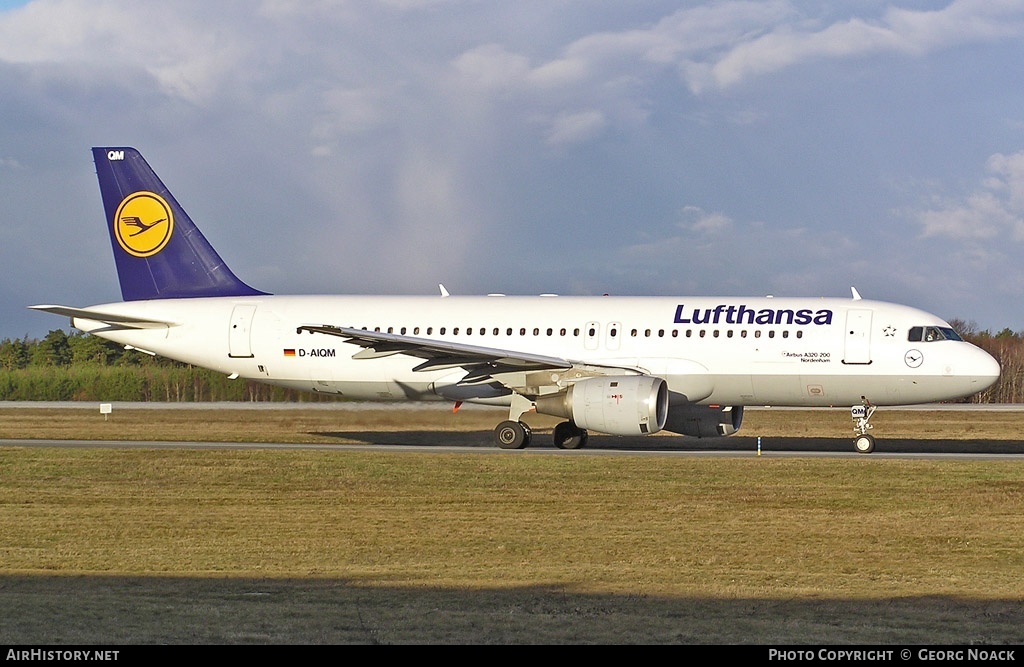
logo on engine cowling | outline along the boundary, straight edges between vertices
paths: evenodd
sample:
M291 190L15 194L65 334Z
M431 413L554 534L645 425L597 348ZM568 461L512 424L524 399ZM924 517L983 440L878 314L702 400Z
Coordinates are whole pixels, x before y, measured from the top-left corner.
M146 191L140 191L127 196L118 207L113 220L113 233L120 247L130 255L141 258L153 256L162 250L170 240L174 225L173 214L167 202L157 194Z

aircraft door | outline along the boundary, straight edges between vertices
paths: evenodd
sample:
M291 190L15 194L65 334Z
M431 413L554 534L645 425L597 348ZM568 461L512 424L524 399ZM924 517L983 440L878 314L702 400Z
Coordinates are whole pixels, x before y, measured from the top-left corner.
M872 314L871 309L851 309L847 311L844 354L842 362L846 364L871 364L870 343L870 337Z
M232 358L254 358L251 347L251 331L256 305L236 305L232 311L228 341L229 347L228 356Z

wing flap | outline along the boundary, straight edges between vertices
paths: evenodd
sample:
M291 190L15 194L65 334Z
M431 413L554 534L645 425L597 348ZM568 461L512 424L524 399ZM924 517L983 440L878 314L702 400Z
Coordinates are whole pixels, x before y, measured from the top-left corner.
M512 371L555 370L566 370L573 367L573 363L565 359L502 349L385 333L353 328L328 325L302 325L297 330L340 337L364 349L352 356L357 359L369 359L398 354L421 358L424 362L414 367L417 371L440 370L459 367L481 371L486 367L486 375Z

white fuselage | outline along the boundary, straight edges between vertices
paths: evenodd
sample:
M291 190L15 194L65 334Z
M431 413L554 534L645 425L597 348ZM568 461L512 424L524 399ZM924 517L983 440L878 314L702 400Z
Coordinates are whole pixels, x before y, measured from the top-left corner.
M230 375L293 388L372 400L459 400L508 405L509 395L481 386L456 386L467 372L457 367L425 371L412 370L423 360L402 354L366 359L352 359L362 348L331 335L296 332L303 325L332 325L515 352L543 355L585 364L618 367L666 379L674 402L731 405L827 406L859 404L864 396L875 405L916 404L960 398L988 388L998 376L999 365L981 349L961 340L909 341L910 328L949 325L922 310L883 302L833 298L406 296L265 296L123 301L92 307L94 311L172 323L143 329L119 328L82 318L72 320L75 327L120 343Z

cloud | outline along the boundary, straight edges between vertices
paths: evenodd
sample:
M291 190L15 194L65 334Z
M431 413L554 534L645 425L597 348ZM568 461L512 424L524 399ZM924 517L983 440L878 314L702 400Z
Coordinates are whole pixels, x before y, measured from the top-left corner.
M636 72L636 63L648 63L647 77L664 67L676 68L694 94L711 89L722 90L803 63L829 59L847 59L885 53L900 53L915 56L964 44L1002 40L1024 35L1024 5L1018 1L958 0L939 10L910 10L890 7L878 18L853 17L822 25L822 20L807 16L798 4L778 0L766 2L722 2L680 10L648 27L595 33L575 40L557 58L526 69L528 60L504 51L504 61L515 63L515 75L534 85L591 85L600 80L611 80L624 71Z
M751 78L775 72L805 62L818 60L851 58L891 52L917 56L933 51L973 42L987 42L1020 36L1024 30L1024 4L1014 1L959 0L940 10L923 11L889 8L880 19L850 18L818 29L813 22L789 21L776 24L766 33L742 40L721 53L709 53L688 69L688 82L696 93L708 86L724 89L737 85Z
M970 239L977 240L1009 237L1013 241L1024 241L1024 151L1009 155L996 154L987 159L986 169L990 174L975 191L968 195L960 202L947 202L936 207L913 214L920 226L924 237L942 237L965 240Z
M724 232L733 228L734 224L732 219L720 212L708 213L695 206L686 206L682 212L682 220L678 225L681 229L685 229L702 234L714 234Z
M73 0L39 0L7 16L0 24L0 61L21 64L72 64L109 71L114 69L145 71L169 95L194 103L209 101L224 86L235 80L239 72L250 72L243 64L254 57L253 44L236 32L216 29L212 9L184 12L177 6L156 3L128 12L117 3L104 2L84 3ZM54 76L62 76L62 72L54 71Z
M571 41L550 57L528 54L524 46L510 39L507 43L492 42L465 50L451 62L463 85L479 94L499 96L505 104L514 101L532 108L533 118L543 119L544 133L554 143L586 142L599 134L595 132L565 132L580 108L587 108L592 123L600 114L608 128L634 128L648 119L651 99L666 72L674 73L693 95L732 89L786 69L820 61L865 58L887 53L916 57L965 44L1003 40L1024 35L1024 3L1006 1L958 0L939 10L886 9L877 17L858 16L829 20L808 14L801 4L778 0L765 2L729 1L681 9L646 26L593 32ZM740 117L748 122L762 117L752 109Z
M587 140L598 135L607 124L607 120L602 112L594 110L575 113L566 113L560 114L551 122L548 137L548 142L554 145L570 143L576 143Z
M6 158L0 157L0 171L7 170L22 170L26 168L22 165L16 158Z
M459 55L453 62L453 67L469 83L479 88L489 90L506 90L519 84L526 78L530 69L528 59L524 56L510 52L498 44L485 44L471 49Z

